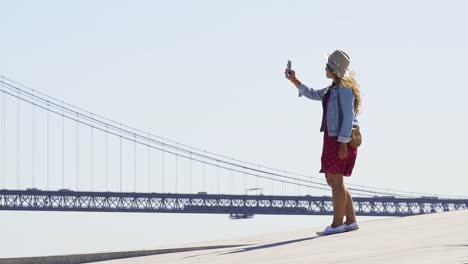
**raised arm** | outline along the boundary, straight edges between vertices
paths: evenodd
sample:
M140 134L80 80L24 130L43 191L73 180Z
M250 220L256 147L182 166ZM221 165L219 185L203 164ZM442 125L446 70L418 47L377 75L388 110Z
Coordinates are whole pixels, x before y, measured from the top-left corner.
M294 84L299 91L299 95L301 96L303 95L308 98L312 100L316 100L321 101L327 89L328 88L325 88L317 90L310 88L303 84L296 78L295 71L291 70L286 70L285 73L286 74L288 81L289 80ZM288 74L287 75L286 73L290 73Z

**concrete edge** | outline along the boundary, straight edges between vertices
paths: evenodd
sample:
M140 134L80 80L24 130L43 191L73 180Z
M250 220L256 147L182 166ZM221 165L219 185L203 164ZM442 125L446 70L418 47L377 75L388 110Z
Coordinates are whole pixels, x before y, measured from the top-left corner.
M177 248L151 250L116 252L102 253L80 254L57 256L32 257L16 258L0 258L0 264L75 264L86 263L119 259L154 255L174 253L194 251L215 249L230 248L235 247L246 246L249 244L239 244L237 245L227 245L207 246L199 247Z

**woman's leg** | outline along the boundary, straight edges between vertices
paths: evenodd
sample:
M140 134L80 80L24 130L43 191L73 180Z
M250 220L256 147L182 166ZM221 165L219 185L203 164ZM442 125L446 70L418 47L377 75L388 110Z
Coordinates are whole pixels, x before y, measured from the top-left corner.
M335 174L327 173L327 182L331 185L332 189L334 216L332 226L334 228L343 225L343 221L347 202L347 194L343 179L343 174Z
M349 225L355 222L356 222L356 218L352 196L348 189L345 187L346 192L347 196L345 211L346 220L345 224Z

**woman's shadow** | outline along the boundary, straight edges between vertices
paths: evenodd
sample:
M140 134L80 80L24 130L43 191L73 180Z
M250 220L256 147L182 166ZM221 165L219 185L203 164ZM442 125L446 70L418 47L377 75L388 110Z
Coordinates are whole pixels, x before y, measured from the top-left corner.
M320 237L322 237L317 235L317 236L310 237L292 240L285 241L279 242L263 245L251 247L248 247L244 248L234 251L221 254L221 255L225 255L232 254L249 252L249 251L265 249L275 247L281 246L289 244L301 242L315 239Z

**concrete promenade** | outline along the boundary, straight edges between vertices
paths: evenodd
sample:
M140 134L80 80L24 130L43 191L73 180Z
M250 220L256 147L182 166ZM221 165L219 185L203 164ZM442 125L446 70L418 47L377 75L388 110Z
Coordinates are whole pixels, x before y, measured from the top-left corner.
M232 263L254 263L269 264L292 263L296 264L307 263L400 263L435 263L439 264L456 263L468 263L468 210L379 220L361 223L361 230L324 237L317 237L314 233L320 229L314 228L302 230L208 243L200 243L192 246L204 246L245 244L239 247L185 252L99 262L103 264L135 264L168 263L180 264L185 263L223 264Z
M319 231L323 228L318 227L300 230L218 241L180 245L176 247L164 247L148 250L124 252L113 252L67 256L56 256L32 258L0 259L0 264L23 264L27 263L44 264L63 264L92 263L109 264L192 263L211 263L215 264L242 263L280 264L285 263L387 263L435 263L440 264L453 263L468 264L468 210L379 220L360 223L361 230L324 237L317 237L314 232Z

